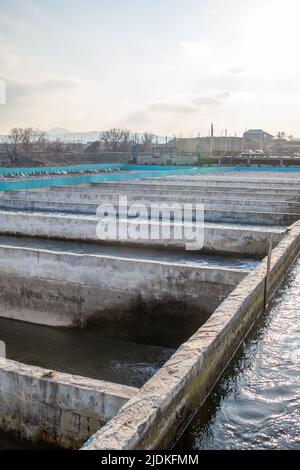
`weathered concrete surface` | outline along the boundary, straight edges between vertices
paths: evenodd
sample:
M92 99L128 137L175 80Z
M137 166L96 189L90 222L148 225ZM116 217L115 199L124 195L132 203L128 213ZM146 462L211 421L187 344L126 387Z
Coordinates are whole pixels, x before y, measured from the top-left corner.
M204 220L209 222L254 224L259 225L289 225L299 219L299 214L295 213L277 211L275 206L269 208L265 207L266 211L251 210L251 206L243 208L238 204L225 206L217 203L215 204L205 204L204 211ZM0 203L0 209L17 210L40 211L49 211L80 214L90 214L95 215L100 203L88 202L73 202L51 201L39 201L37 196L37 200L24 201L16 199L8 200L2 200ZM128 206L111 201L115 209L117 216L127 216ZM150 209L150 204L148 200L148 203L141 202L139 210L137 202L135 203L136 211L142 210L146 207L149 213ZM152 203L152 208L157 207L159 210L160 205Z
M122 408L117 416L87 441L83 449L116 449L120 450L137 449L151 449L169 447L180 434L195 412L196 408L202 405L210 391L251 326L263 308L267 260L265 259L256 270L250 273L227 298L201 328L184 344L178 350L164 366L140 389L139 393ZM271 273L271 292L273 293L282 281L285 273L294 261L300 250L300 223L296 223L289 233L272 252Z
M33 367L9 360L0 358L0 407L1 411L0 430L13 431L21 437L36 441L46 441L65 448L77 448L94 432L115 416L121 407L138 392L137 388L56 372L53 378L45 377L50 371L37 367Z
M300 214L300 203L292 201L283 201L277 200L273 201L256 198L251 200L243 198L225 198L221 201L214 196L210 197L197 195L196 197L183 195L178 191L176 195L168 194L161 195L141 194L127 194L127 198L128 204L141 204L149 206L151 203L157 205L165 203L172 204L178 203L185 204L204 204L207 210L216 210L220 209L235 210L242 210L264 212L276 212ZM1 207L6 208L14 207L19 208L31 208L30 204L36 207L38 204L41 209L47 209L51 203L56 203L60 205L62 211L75 211L74 208L78 207L78 212L84 211L85 206L87 213L95 213L99 204L119 204L119 194L94 193L76 192L43 192L19 191L12 194L6 193L4 197L0 197L0 203Z
M112 190L117 188L121 190L125 189L137 191L162 191L166 192L179 191L188 191L192 193L218 193L220 192L229 194L234 193L239 193L251 196L251 194L264 194L285 195L289 194L299 196L300 194L300 188L286 184L279 186L269 186L266 181L262 184L249 186L245 183L241 182L237 185L231 186L228 180L211 185L208 181L201 184L192 183L188 180L177 182L176 178L164 179L160 178L156 180L152 180L146 179L142 181L136 180L132 181L114 182L92 183L89 186L89 190L96 192L104 190ZM83 191L84 186L77 185L77 186L71 185L67 187L60 187L59 190L66 191ZM53 187L48 189L51 191L57 191L58 188Z
M89 322L97 323L103 332L110 334L115 332L120 336L141 339L139 335L153 333L152 340L168 347L169 340L177 344L191 335L208 317L222 301L248 273L247 269L192 265L146 259L139 259L83 253L65 252L58 248L46 249L18 246L14 240L15 245L0 244L0 316L52 326L82 326Z
M61 214L55 213L16 211L0 211L0 234L39 237L55 239L96 242L101 242L97 237L96 229L99 219L95 216L89 215ZM242 253L248 256L264 256L266 252L267 241L271 240L274 246L280 241L286 232L286 227L261 227L207 223L206 221L204 231L204 251L238 254ZM185 244L189 241L186 237L184 231L182 240L168 240L163 237L161 231L159 239L140 239L133 241L125 237L113 240L107 240L106 243L132 244L146 247L150 246L176 248L185 248ZM170 228L179 224L174 224L152 221L151 226L158 226ZM126 233L127 225L127 219L119 219L119 229ZM146 225L149 221L145 221L140 223Z
M99 183L92 183L89 189L96 192L98 191L115 189L122 190L122 189L152 191L179 191L189 191L192 193L205 192L205 194L222 192L228 194L234 194L239 193L251 196L256 194L293 195L300 197L300 188L294 187L290 187L288 184L280 186L268 186L267 182L263 185L255 186L248 186L242 183L232 187L229 182L225 181L216 185L212 185L207 182L204 184L193 184L187 180L178 182L172 178L167 180L165 179L151 180L147 179L142 182L137 180L111 183L107 182ZM71 185L67 187L60 187L59 189L63 191L75 191L82 190L84 186L73 186ZM49 188L49 191L57 191L57 188Z
M167 177L163 177L158 180L154 178L145 179L153 184L159 181L163 184L166 182L172 182L172 184L191 184L191 181L195 186L202 185L208 185L212 187L214 186L223 185L230 187L248 186L249 187L277 187L281 188L290 186L291 188L300 189L299 177L298 173L294 175L285 173L283 176L278 171L278 174L271 173L249 172L245 177L242 169L243 176L241 176L236 172L224 172L223 175L213 173L205 175L204 174L194 175L171 175Z
M89 194L90 198L101 195L116 195L116 188L118 195L143 195L143 197L152 196L157 196L157 200L162 196L177 196L178 192L182 196L195 199L199 197L213 198L215 199L221 196L224 200L239 199L253 200L288 201L300 201L300 191L263 190L256 190L244 188L234 188L228 192L228 188L218 188L213 189L209 188L181 187L179 191L177 186L169 185L165 186L151 185L137 186L124 184L114 188L113 184L109 184L105 183L104 184L86 187L84 188L79 186L75 187L63 187L59 188L59 192L75 195L80 194ZM51 187L48 192L54 193L58 192L58 187ZM16 193L11 191L13 198ZM3 194L3 199L9 197ZM34 195L36 196L36 191Z
M126 189L120 186L117 193L112 189L107 190L103 189L97 191L92 191L85 189L69 191L8 191L0 193L0 198L1 204L8 200L16 200L31 201L29 200L68 202L88 202L101 203L116 202L120 196L127 196L128 203L142 202L146 203L151 202L168 202L173 203L177 201L181 201L185 203L219 204L218 193L195 192L178 189L170 192L166 190L150 191L146 187L132 189ZM227 192L221 202L226 205L233 206L237 204L248 206L253 210L258 209L263 210L270 209L270 206L276 206L277 211L282 211L299 212L300 204L298 201L292 201L288 199L288 195L273 195L274 201L268 195L253 193L249 195L248 193L243 194L237 193L230 195Z

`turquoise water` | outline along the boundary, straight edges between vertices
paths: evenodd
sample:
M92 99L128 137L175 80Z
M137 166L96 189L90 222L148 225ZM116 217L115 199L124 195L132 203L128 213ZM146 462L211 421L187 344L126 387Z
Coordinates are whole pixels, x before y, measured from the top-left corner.
M21 173L26 175L30 175L37 172L41 174L47 174L51 173L54 174L59 171L65 171L69 173L74 172L79 172L81 171L95 169L100 171L105 169L114 170L118 169L122 171L138 171L147 170L151 171L155 170L166 171L174 171L189 170L194 169L190 166L179 166L181 167L155 165L149 166L141 165L119 164L88 164L86 165L78 165L58 167L36 167L26 168L28 167L20 168L0 168L0 175L10 175L8 174L21 175Z
M158 177L193 174L199 174L198 168L182 167L141 166L121 165L83 165L76 167L62 167L61 170L71 172L76 168L78 172L85 169L96 169L100 170L106 168L119 168L122 172L76 176L70 176L54 178L14 181L6 181L0 183L0 191L29 189L40 188L55 186L61 186L94 183L99 183L109 181L117 181ZM39 168L29 168L28 176L36 171L40 171ZM202 172L210 172L215 170L206 167ZM15 169L17 174L24 169ZM4 174L2 168L0 174ZM51 169L55 171L60 168ZM26 174L25 169L23 174ZM10 174L10 171L5 172ZM50 174L52 172L48 169Z
M171 176L182 175L194 175L216 173L237 172L241 171L274 172L295 173L300 172L300 167L293 168L271 167L230 167L208 166L199 167L181 166L152 166L121 164L98 164L94 165L84 165L61 167L44 167L22 168L0 168L0 176L9 175L9 174L18 176L22 173L27 176L32 175L38 177L34 180L6 181L0 182L0 191L42 188L54 186L59 186L74 185L105 182L110 181L125 181L129 180ZM45 179L37 179L44 174L55 175L57 171L63 171L69 173L78 172L93 169L100 171L111 170L120 170L120 172L99 174L86 174L78 176L70 176ZM34 175L35 171L41 173L40 175Z
M101 164L96 165L83 165L63 167L50 167L18 168L0 168L0 176L12 174L18 176L22 173L27 176L36 176L34 180L6 181L0 182L0 191L44 188L54 186L64 186L94 183L100 183L110 181L126 181L135 179L154 178L181 175L193 175L244 171L271 172L296 173L300 171L300 167L296 168L248 167L227 167L211 166L197 167L183 166L179 167L169 166L154 166L119 164ZM95 174L85 174L81 176L69 176L45 179L38 179L39 175L34 175L35 172L51 175L58 171L64 171L70 174L91 169L100 171L111 170L111 171L118 170L118 172Z
M216 171L220 172L237 171L251 171L284 172L300 172L300 167L281 167L259 166L230 166L222 167L213 165L197 167L185 166L138 165L124 164L91 164L56 167L22 167L0 168L0 175L16 174L16 176L21 174L30 175L36 172L47 174L50 173L54 174L58 171L65 171L69 173L74 172L95 169L100 171L107 169L114 170L119 169L122 171L162 171L167 174L169 171L178 173L181 172L192 172L196 174L200 172L212 172Z

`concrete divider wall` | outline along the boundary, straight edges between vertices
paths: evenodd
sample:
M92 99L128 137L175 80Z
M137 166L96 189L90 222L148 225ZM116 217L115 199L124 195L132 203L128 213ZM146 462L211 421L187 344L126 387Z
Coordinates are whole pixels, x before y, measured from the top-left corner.
M267 178L260 178L259 172L256 178L248 178L242 177L238 178L237 175L229 179L228 174L221 177L212 174L208 177L204 177L203 175L188 175L188 177L184 175L170 175L166 177L162 176L159 181L162 185L166 182L170 182L178 184L184 184L193 182L194 186L203 185L215 186L222 185L230 187L238 187L242 185L252 187L276 187L280 188L285 187L293 189L300 189L300 185L297 179L294 180L287 175L286 175L281 179L277 178L272 180L268 174ZM147 178L146 181L153 183L158 182L153 178Z
M253 194L257 193L264 194L287 194L291 193L300 196L300 188L295 187L291 187L287 184L278 187L270 186L266 183L264 185L248 186L242 183L236 186L232 186L226 179L223 183L211 185L208 181L203 184L192 184L187 181L185 182L179 181L177 184L177 179L164 180L158 179L157 181L153 180L133 181L123 182L121 183L117 182L111 183L107 182L99 183L91 183L89 189L92 191L98 191L104 189L121 189L146 190L150 191L151 190L176 191L180 190L196 192L228 192L236 194L240 192L244 194ZM61 187L60 190L65 191L77 191L83 188L79 186L70 186L66 187ZM49 188L50 191L57 191L57 188Z
M81 326L88 322L98 323L103 332L114 335L139 339L143 333L148 340L153 330L153 341L160 337L160 345L179 344L194 332L247 274L248 270L189 265L167 262L149 260L62 252L5 245L0 245L0 316L52 326Z
M129 204L133 204L137 202L144 203L152 202L156 204L159 203L170 202L171 204L176 202L187 203L220 204L220 193L210 194L206 192L201 193L197 192L183 191L179 189L175 192L161 191L157 192L136 189L135 191L121 188L118 192L112 190L108 191L88 192L86 190L57 192L51 191L8 191L0 193L0 200L5 205L4 201L13 200L31 201L66 202L82 202L102 204L103 203L114 203L118 202L120 196L126 196ZM288 195L282 196L286 200L281 200L281 196L273 195L274 201L267 197L267 202L265 195L260 195L256 193L239 195L239 193L231 194L222 194L222 202L229 206L240 205L250 206L255 210L264 210L268 209L272 206L276 207L276 211L281 211L300 212L300 202L288 200Z
M96 216L51 213L18 211L0 211L0 234L23 236L40 237L52 239L57 239L81 241L100 242L96 233L96 228L98 221ZM280 228L219 225L215 224L206 224L204 228L204 251L240 254L252 256L264 256L266 252L266 241L271 239L274 245L280 241L286 231L284 227ZM162 236L157 240L150 238L131 241L124 236L124 240L111 240L112 244L134 244L132 245L184 248L187 241L183 236L183 240L165 240ZM127 227L127 220L119 219L119 230L124 229L124 234ZM159 225L163 222L152 221L150 225ZM140 223L148 224L148 220ZM106 243L111 242L107 239Z
M21 437L36 441L46 441L65 448L77 448L94 432L110 420L129 399L136 395L138 389L122 385L57 372L53 378L44 377L50 372L41 368L26 365L6 359L0 358L0 407L1 411L0 430L12 431Z
M262 225L288 225L295 222L299 218L299 214L295 213L277 211L275 206L265 207L265 211L261 210L254 210L251 206L242 208L241 204L231 205L225 205L226 209L223 209L224 205L216 203L217 204L205 204L204 209L204 220L211 222L240 223ZM0 203L0 209L11 210L18 210L54 212L64 213L87 214L95 215L99 204L90 202L83 203L79 202L38 201L38 195L36 201L24 201L16 199L12 200L2 200ZM117 216L122 216L127 215L128 208L127 204L123 206L117 202L110 202L115 207ZM142 203L141 210L143 211L146 205L149 214L150 204L154 210L155 204L147 203ZM138 211L138 204L135 202L135 211ZM194 211L192 219L195 220ZM159 210L159 205L156 206Z
M263 192L259 190L251 191L232 191L228 192L228 187L223 190L205 188L199 189L190 187L188 188L180 188L180 195L192 198L203 197L212 197L215 199L221 197L225 200L229 200L234 198L252 200L288 201L299 201L300 197L300 194L294 191L286 192L281 191L273 192ZM113 186L106 189L106 185L100 185L97 189L96 187L88 188L88 193L90 197L99 196L103 194L108 195L116 195L116 189L118 190L118 195L132 195L139 194L145 197L150 196L161 196L172 195L178 197L179 192L177 187L172 187L168 186L167 188L155 186L150 187L146 186L137 188L134 186L131 188L126 187L125 184L121 187L113 188ZM79 186L76 188L60 188L60 193L65 193L74 195L81 194L87 194L87 188L84 189ZM57 192L57 188L51 188L53 191L48 191L48 195ZM1 197L4 199L9 199L7 192ZM15 195L15 191L11 191L11 197Z
M178 195L163 195L159 196L155 195L144 196L143 194L131 195L127 196L128 205L135 205L150 206L150 204L157 207L162 204L204 204L207 210L217 210L223 208L229 210L268 212L274 211L276 212L300 214L300 202L286 201L266 201L260 198L249 200L240 198L236 199L232 198L225 198L220 201L219 197L187 196L181 195L178 191ZM0 206L3 208L32 209L30 207L43 210L54 208L53 210L60 208L61 211L96 213L97 209L100 204L106 204L119 205L119 195L102 194L70 193L43 192L34 194L25 192L24 196L17 194L9 198L0 198Z
M88 440L82 449L152 449L169 447L180 434L194 414L197 407L201 406L239 345L263 308L267 260L265 259L258 268L249 274L217 309L207 321L188 341L184 343L163 367L140 389L139 393L122 408L117 416ZM282 281L286 272L299 254L300 248L300 222L294 225L289 233L272 252L271 273L271 292L274 293Z

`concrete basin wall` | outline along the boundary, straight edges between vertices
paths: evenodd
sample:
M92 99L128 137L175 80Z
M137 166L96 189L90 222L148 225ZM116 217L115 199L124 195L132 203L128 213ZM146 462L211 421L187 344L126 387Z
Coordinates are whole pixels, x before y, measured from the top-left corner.
M94 216L36 212L16 211L0 211L0 234L39 237L55 239L96 242L100 242L96 234L96 227L99 220ZM280 241L286 232L286 228L259 227L210 224L206 222L204 230L204 251L240 254L251 256L265 256L267 248L267 241L271 240L274 246ZM157 240L148 239L130 240L109 240L105 243L133 244L146 247L151 246L170 248L183 248L188 241L184 236L182 240L166 240L161 237ZM120 228L126 229L126 219L120 219ZM170 226L170 224L154 221L151 225Z
M300 188L291 187L287 184L282 186L277 187L265 185L249 186L241 183L236 186L230 186L227 180L224 184L212 185L206 183L202 185L198 184L196 185L189 182L180 182L176 183L177 180L172 179L163 181L163 184L160 179L156 181L143 180L143 184L139 181L119 183L121 182L110 183L106 182L101 183L92 183L88 190L95 191L100 191L104 189L110 190L113 189L125 189L156 191L179 191L177 190L196 192L211 192L218 193L220 192L229 194L234 193L240 193L249 195L258 193L263 194L276 194L285 195L293 194L300 197ZM63 191L75 191L82 190L82 187L78 186L59 187L59 189ZM49 188L49 191L57 191L57 188Z
M205 220L210 222L233 223L238 223L264 225L289 225L299 219L299 214L288 212L280 212L275 204L266 205L255 210L252 206L243 207L237 203L229 205L215 202L215 204L205 204L204 211L204 216ZM0 201L0 208L8 210L19 210L72 213L79 214L91 214L95 216L99 203L91 202L49 201L38 201L38 194L35 200L4 199ZM117 215L125 216L127 213L128 206L119 205L113 201L109 201L115 208ZM150 209L150 203L145 201L142 205L143 210L145 206Z
M285 192L281 191L265 192L259 190L255 191L242 190L238 191L232 191L228 192L228 188L224 188L224 190L214 189L199 189L191 187L187 188L180 188L168 186L165 188L162 186L152 186L138 187L132 186L131 188L124 185L116 188L112 186L107 188L105 183L97 187L87 188L76 187L66 188L60 188L59 192L73 195L82 194L89 194L90 199L101 194L116 196L116 190L118 195L130 195L157 196L158 199L163 196L175 196L179 195L195 199L198 197L208 197L216 199L221 196L226 200L235 199L259 200L282 201L300 201L300 192ZM50 193L58 192L58 188L51 188ZM9 198L8 193L3 193L2 198ZM11 191L11 196L15 195L16 191Z
M66 448L77 448L94 432L115 416L122 406L138 392L137 388L56 372L53 378L45 376L50 372L44 369L23 364L6 359L0 358L0 404L1 412L0 429L6 431L12 431L21 437L35 441L45 441Z
M187 196L178 191L177 194L166 194L162 195L150 194L126 194L127 198L128 204L141 204L149 206L151 203L157 205L166 203L172 205L177 203L184 204L204 204L207 210L211 210L218 209L255 211L262 212L269 212L273 211L278 212L300 214L300 203L296 202L276 200L272 201L257 198L249 200L244 198L221 198L212 196L210 197L197 195L195 196ZM67 210L69 206L73 209L73 205L78 205L80 213L82 211L81 206L87 204L87 213L95 213L99 204L113 204L115 205L119 203L119 194L94 193L90 194L85 192L41 192L21 191L19 192L5 193L0 199L0 204L3 208L16 206L20 209L20 201L26 207L31 203L36 207L38 203L43 210L45 204L56 202L61 205L62 211ZM66 209L63 208L66 203Z
M0 244L0 316L36 323L55 326L82 326L90 322L97 323L104 333L131 338L135 340L151 339L152 344L171 345L178 345L195 331L244 277L248 274L248 270L189 265L161 261L75 253L11 246Z
M119 450L169 448L180 435L198 407L202 405L230 359L260 313L263 309L267 263L266 258L258 268L249 274L217 309L204 325L186 342L182 345L166 364L140 389L139 393L122 408L117 416L88 440L83 449L115 449ZM286 272L299 254L300 248L300 223L298 222L272 252L270 279L271 293L274 293L282 281Z
M68 202L92 202L97 203L114 201L121 196L127 196L128 201L151 201L161 202L170 201L181 201L185 203L197 202L206 204L219 202L220 192L211 190L188 190L179 188L171 190L165 189L147 189L147 185L139 188L125 188L121 186L117 188L106 188L103 184L97 191L79 187L70 191L66 187L64 192L57 188L51 191L29 191L4 191L0 192L0 200L29 200ZM300 205L299 201L300 195L276 193L266 194L258 192L248 193L240 193L236 192L232 194L227 192L222 195L222 203L224 198L225 204L236 204L237 202L247 205L253 205L260 204L264 207L267 201L278 204L279 207L292 209L296 212Z
M283 188L300 189L299 180L292 178L287 175L281 178L271 178L269 173L266 178L260 178L260 174L256 174L255 177L244 177L240 178L236 175L232 176L226 175L222 177L217 177L213 174L207 178L201 175L190 175L186 176L182 175L174 175L167 177L163 177L158 180L154 178L148 178L142 182L140 181L136 183L150 182L152 184L169 184L167 183L176 184L193 184L195 187L200 186L209 186L213 187L217 186L238 187L242 186L256 188L260 187L265 188Z

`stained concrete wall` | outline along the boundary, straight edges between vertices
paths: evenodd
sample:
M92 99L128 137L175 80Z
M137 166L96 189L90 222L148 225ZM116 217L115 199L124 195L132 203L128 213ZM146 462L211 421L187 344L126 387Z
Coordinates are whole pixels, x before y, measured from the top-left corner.
M189 265L154 260L127 258L82 253L84 254L7 245L1 244L0 249L0 316L53 326L81 326L88 322L97 322L102 331L111 334L141 340L146 336L149 341L151 332L153 344L172 345L179 344L196 330L244 277L248 274L248 270Z
M80 193L89 194L91 198L95 195L106 194L115 195L117 190L118 195L134 195L134 194L158 196L171 195L176 196L180 195L194 198L201 197L210 197L217 198L221 196L227 201L234 198L251 200L278 201L300 201L300 191L263 189L258 188L255 192L252 188L232 188L229 193L227 188L198 188L193 186L183 187L180 188L180 194L177 186L171 185L161 186L148 184L143 186L137 186L124 183L122 186L114 187L114 185L106 183L87 187L76 186L64 187L59 188L59 193ZM58 192L58 187L51 187L48 192ZM2 198L8 198L8 194L4 192ZM15 191L9 192L14 198ZM19 193L25 193L25 191L19 191Z
M0 234L39 237L54 239L99 242L96 232L98 220L95 216L36 212L16 211L0 211ZM267 241L271 240L274 246L280 241L286 232L286 228L281 228L221 225L205 223L204 232L204 251L240 254L251 256L264 256L267 251ZM146 247L150 246L175 248L184 248L188 241L184 232L182 240L166 240L161 237L157 240L149 238L132 241L125 239L106 241L106 243L132 244ZM170 223L152 221L151 225L170 227ZM127 230L126 219L119 221L119 229ZM144 224L149 223L145 220Z
M115 416L122 406L137 393L138 389L122 385L57 372L53 378L44 377L50 371L37 367L33 367L9 360L0 358L0 406L1 412L0 429L14 432L21 437L36 441L46 441L67 448L77 448L94 432Z
M165 365L140 389L139 393L122 408L117 416L87 441L83 449L116 449L120 450L165 448L170 446L183 430L196 411L197 407L201 406L230 359L263 308L267 260L265 259L258 268L249 274L228 297L201 328L185 343L177 351ZM271 273L271 293L273 293L282 281L286 272L300 252L300 223L298 222L272 252Z
M40 208L41 210L54 208L62 211L95 213L99 204L119 204L119 194L94 193L82 192L55 192L51 191L43 192L32 192L20 191L20 193L16 192L3 194L0 193L0 206L4 208L14 208L21 209L22 207L30 209L31 205L35 208ZM182 195L179 190L176 194L166 194L162 195L150 194L146 195L142 194L128 194L127 197L128 204L138 204L149 206L151 203L157 205L167 203L171 205L176 203L187 204L195 203L204 204L206 210L216 210L221 209L258 212L270 212L300 214L300 203L296 201L283 201L277 200L273 201L256 198L251 199L228 197L221 200L214 196L208 197L197 195L196 197L192 196Z
M142 180L137 179L133 180L113 181L108 181L87 183L83 185L72 185L55 187L54 185L47 190L56 192L59 188L59 191L81 191L87 189L94 192L105 190L124 189L129 189L134 191L138 191L142 190L147 191L163 191L163 192L175 190L197 192L225 192L229 195L233 193L239 192L247 194L255 194L256 192L266 194L284 194L290 192L290 194L295 194L299 196L300 192L300 185L289 186L287 182L278 186L274 185L268 186L267 180L262 184L249 186L246 182L239 181L239 185L231 186L228 180L219 181L218 184L210 185L208 180L203 180L203 185L199 180L199 184L189 180L189 179L178 181L176 177L165 178L161 177L153 179L146 178Z
M254 224L259 225L288 225L295 222L299 218L299 214L288 212L280 212L275 205L268 207L262 207L257 210L250 206L243 208L238 202L235 204L228 205L224 204L205 204L204 211L204 219L209 222ZM38 201L38 194L35 200L23 201L18 199L2 200L0 203L0 209L38 211L83 214L91 214L95 216L99 203L89 202ZM115 207L117 216L123 216L127 214L128 206L120 204L112 202ZM141 205L142 210L146 207L150 209L149 201Z
M171 175L167 177L160 178L161 185L165 182L171 182L174 184L191 184L192 182L196 185L208 185L212 187L222 185L229 187L237 187L241 186L256 187L287 187L289 186L294 189L300 189L299 180L290 178L288 174L274 178L272 174L268 173L266 178L259 173L256 172L255 177L253 175L240 175L236 173L232 176L225 172L223 175L218 175L214 174L208 175ZM147 181L151 182L151 184L158 180L154 178L148 178Z

